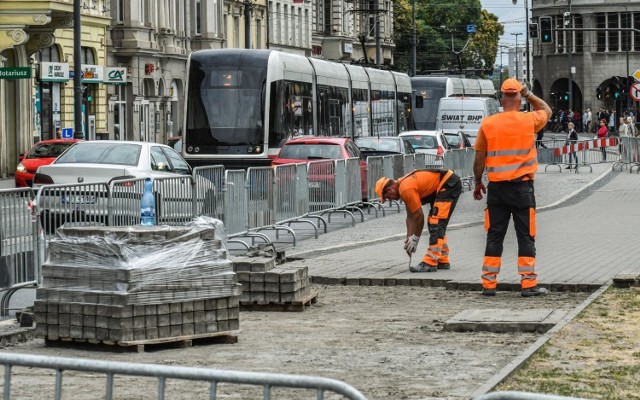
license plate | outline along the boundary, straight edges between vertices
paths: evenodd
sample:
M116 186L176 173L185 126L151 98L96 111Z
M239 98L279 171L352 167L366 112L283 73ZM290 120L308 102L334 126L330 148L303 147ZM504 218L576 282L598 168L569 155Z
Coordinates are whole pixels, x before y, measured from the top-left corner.
M71 204L75 205L82 204L95 204L95 196L89 195L75 195L69 196L63 195L61 198L61 203L64 204Z
M309 188L319 189L321 187L321 183L319 182L309 182L308 185Z

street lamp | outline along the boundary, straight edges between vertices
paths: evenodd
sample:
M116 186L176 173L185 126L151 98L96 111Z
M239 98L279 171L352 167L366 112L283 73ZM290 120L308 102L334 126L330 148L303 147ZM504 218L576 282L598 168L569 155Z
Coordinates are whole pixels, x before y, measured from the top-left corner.
M519 53L518 46L518 36L522 34L521 32L516 32L518 33L512 33L510 34L516 37L515 54L515 66L516 72L515 70L516 75L516 79L519 80L518 71L518 60L519 56L518 51Z

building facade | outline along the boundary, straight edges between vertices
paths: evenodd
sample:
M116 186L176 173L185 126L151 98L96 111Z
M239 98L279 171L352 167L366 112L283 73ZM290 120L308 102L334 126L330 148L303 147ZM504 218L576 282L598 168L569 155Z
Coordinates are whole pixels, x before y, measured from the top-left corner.
M204 49L238 48L271 49L348 63L393 64L393 2L389 0L83 0L82 5L81 61L82 65L82 128L84 138L164 142L182 132L186 79L186 62L190 51ZM0 1L0 63L0 95L4 101L0 111L0 175L5 177L14 173L19 155L39 140L74 134L73 39L73 0L36 1Z
M0 109L0 176L5 177L14 173L19 155L25 152L35 142L61 135L63 128L73 128L73 84L70 73L73 69L73 0L59 0L55 1L0 1L0 66L0 95L3 105ZM82 8L83 34L81 39L83 72L83 127L88 137L95 137L101 132L106 132L104 85L101 80L106 58L107 29L110 23L109 13L104 0L85 1ZM16 71L24 73L18 77Z
M538 39L533 41L533 64L536 74L533 84L533 89L536 94L542 97L555 109L572 109L582 110L589 108L593 111L600 107L616 111L618 116L627 109L636 110L638 103L629 96L628 84L633 83L633 78L628 79L640 66L640 1L634 0L627 2L597 2L586 0L561 1L557 0L535 0L533 4L532 13L534 22L539 21L540 17L550 16L552 20L552 43L543 43ZM556 29L563 26L584 29L570 32ZM631 32L619 31L620 28L630 28L638 30Z

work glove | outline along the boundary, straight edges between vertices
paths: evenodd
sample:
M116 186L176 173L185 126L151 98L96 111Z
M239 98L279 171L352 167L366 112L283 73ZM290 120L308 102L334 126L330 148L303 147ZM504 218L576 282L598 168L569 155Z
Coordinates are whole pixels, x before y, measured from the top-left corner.
M411 254L416 252L418 243L420 238L420 237L416 235L412 235L404 240L404 248L406 252L410 257L412 255Z
M486 188L485 185L481 182L476 184L473 192L473 196L475 200L482 200L483 198L483 194L487 193L486 192Z

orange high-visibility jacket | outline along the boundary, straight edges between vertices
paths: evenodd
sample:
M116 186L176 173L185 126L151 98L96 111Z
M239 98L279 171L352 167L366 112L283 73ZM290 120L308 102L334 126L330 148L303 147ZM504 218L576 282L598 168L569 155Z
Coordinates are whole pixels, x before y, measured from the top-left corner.
M492 182L514 180L524 176L532 178L538 168L537 155L535 144L536 139L533 113L513 112L505 112L487 117L483 120L481 129L486 138L487 148L486 168L488 180Z

